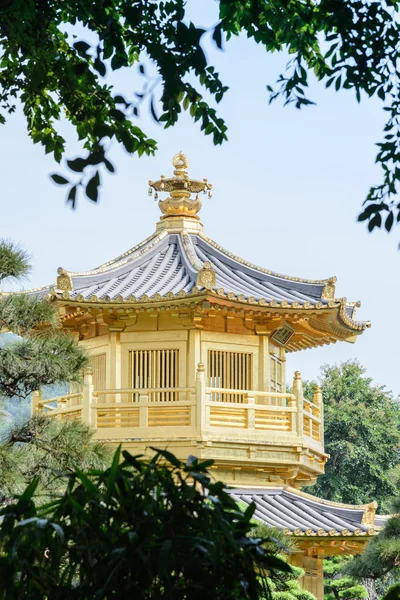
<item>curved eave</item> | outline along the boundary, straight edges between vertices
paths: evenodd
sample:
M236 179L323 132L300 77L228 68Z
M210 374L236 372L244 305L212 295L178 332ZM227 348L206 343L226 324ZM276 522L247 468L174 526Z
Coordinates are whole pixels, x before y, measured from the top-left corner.
M340 299L340 306L338 314L339 319L342 324L346 326L352 331L357 331L361 333L367 328L371 327L371 321L359 321L354 319L350 314L354 315L356 307L360 306L360 302L354 303L348 303L346 298L342 298L344 299ZM350 312L349 309L353 309Z
M325 304L319 301L315 303L307 302L302 303L296 302L290 303L284 300L280 302L274 300L270 301L263 298L258 300L253 297L246 297L241 294L237 295L233 292L227 292L221 288L215 289L209 289L197 287L193 287L190 292L182 290L176 294L170 292L163 296L157 293L151 296L145 294L137 298L133 295L125 298L121 295L112 298L99 298L95 295L85 298L81 295L74 296L69 292L46 287L41 289L48 292L45 296L47 300L57 300L63 303L92 305L131 305L138 306L152 304L160 304L187 299L195 300L196 298L202 300L208 295L212 301L225 301L224 304L235 305L242 307L246 310L258 309L263 310L267 309L282 310L290 316L291 313L312 312L335 312L344 329L343 334L348 331L352 334L361 334L366 328L370 327L370 322L355 321L347 316L345 299L334 299Z

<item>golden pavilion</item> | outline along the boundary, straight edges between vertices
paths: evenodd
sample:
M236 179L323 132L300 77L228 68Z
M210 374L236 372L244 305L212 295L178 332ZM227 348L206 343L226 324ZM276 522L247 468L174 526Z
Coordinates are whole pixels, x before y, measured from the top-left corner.
M331 554L359 552L381 525L375 516L376 504L349 506L322 500L301 491L302 487L312 485L323 471L328 457L324 450L322 391L316 386L313 399L304 399L300 373L295 371L291 392L286 391L285 354L341 341L353 342L370 324L354 319L358 304L335 296L335 278L308 280L282 275L254 265L225 250L206 236L199 217L201 193L211 196L211 183L189 178L187 158L181 152L173 158L174 175L149 182L149 194L154 194L162 214L153 234L132 249L89 272L73 273L59 267L55 285L34 291L56 305L63 328L83 344L90 356L90 367L85 372L83 386L63 396L45 401L37 391L32 400L32 412L46 412L59 420L80 419L95 428L97 438L113 445L119 444L136 453L150 453L150 447L165 447L184 460L190 454L214 461L213 474L231 486L234 498L245 503L256 502L255 517L295 537L299 549L290 560L306 570L302 585L323 600L322 558Z

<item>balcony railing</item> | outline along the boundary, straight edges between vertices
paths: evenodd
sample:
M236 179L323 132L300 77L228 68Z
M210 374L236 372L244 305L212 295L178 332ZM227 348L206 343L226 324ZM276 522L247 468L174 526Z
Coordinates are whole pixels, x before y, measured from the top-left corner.
M43 401L39 392L34 392L32 400L32 413L45 413L60 420L80 419L112 439L114 430L125 430L127 436L144 439L155 435L165 437L197 433L216 434L226 437L238 437L245 440L250 434L253 440L269 439L268 432L273 440L298 443L300 438L309 446L323 447L322 390L317 386L312 402L304 399L300 374L295 372L292 393L279 393L266 391L226 389L206 386L204 365L198 364L195 387L133 389L103 389L94 391L91 371L86 369L82 392L68 394Z

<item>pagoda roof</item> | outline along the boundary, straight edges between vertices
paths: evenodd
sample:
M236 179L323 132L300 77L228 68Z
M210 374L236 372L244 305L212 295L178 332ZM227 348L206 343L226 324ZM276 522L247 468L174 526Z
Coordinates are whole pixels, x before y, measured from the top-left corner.
M332 502L318 498L287 486L282 487L258 489L239 489L229 490L234 500L248 505L254 502L255 508L254 517L269 526L277 527L282 530L288 535L293 535L297 537L310 536L368 536L375 535L381 527L382 523L379 517L375 518L376 502L364 505L349 505Z
M206 287L198 284L199 273L204 267L213 270L216 276L215 285L208 288L238 297L242 295L244 300L253 299L281 303L285 301L290 305L296 302L300 305L319 302L328 306L329 300L323 297L325 286L330 280L314 281L285 276L255 266L229 253L201 233L191 234L183 231L179 233L162 232L151 237L122 256L90 271L81 273L66 272L71 279L70 298L87 300L94 296L99 300L111 301L120 298L127 300L133 297L137 300L145 296L154 297L157 293L163 297L170 293L177 295L183 291L188 294ZM49 291L44 288L42 292Z
M192 303L211 303L214 309L257 312L259 319L281 320L282 335L294 336L286 346L289 351L334 342L339 339L353 341L370 323L355 320L355 312L359 304L335 297L335 277L319 280L313 280L283 275L252 264L227 251L204 234L203 226L197 214L202 205L198 194L200 190L211 195L211 186L205 178L201 181L190 179L187 173L187 158L180 153L174 157L174 176L150 183L149 193L168 192L171 196L158 202L162 216L153 235L118 257L87 272L74 272L59 268L56 284L33 290L30 293L69 305L83 307L87 302L99 309L107 303L139 306L145 303L164 309L186 298ZM292 332L296 319L303 322L296 328L297 339ZM191 193L197 193L193 199Z
M232 254L204 235L201 224L193 230L184 227L170 230L166 219L157 232L135 247L114 259L88 272L72 272L59 268L58 284L31 291L37 295L79 302L113 303L118 302L139 303L197 296L205 292L230 301L253 306L305 310L337 309L340 324L350 333L361 333L370 323L354 320L354 313L359 303L349 303L345 298L337 299L326 293L329 288L334 290L335 278L312 280L286 276L254 265Z

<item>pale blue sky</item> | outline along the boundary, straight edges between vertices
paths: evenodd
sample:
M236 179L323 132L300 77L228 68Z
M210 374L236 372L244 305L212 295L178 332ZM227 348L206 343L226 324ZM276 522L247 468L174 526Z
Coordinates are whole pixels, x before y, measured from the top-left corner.
M289 275L317 279L337 275L337 295L363 301L358 317L372 320L372 327L353 345L344 343L288 355L288 378L299 368L304 378L316 377L321 364L358 358L377 383L385 384L396 393L400 392L397 347L400 331L396 308L400 295L398 239L400 230L388 235L382 232L370 235L356 219L369 185L378 181L380 174L374 163L376 149L374 143L379 141L384 115L379 101L365 100L359 106L350 92L337 93L315 85L311 90L317 106L300 111L277 102L269 107L265 85L274 81L288 58L281 55L268 56L250 40L242 39L230 41L224 54L209 45L207 51L230 90L220 106L220 112L229 126L229 142L214 148L211 137L205 137L186 114L177 127L165 131L152 121L144 108L139 124L149 135L158 139L159 149L155 158L130 157L117 148L112 148L118 174L105 178L100 203L96 205L81 198L75 211L65 205L63 189L53 185L48 175L56 169L51 158L29 140L22 114L14 115L1 130L0 157L3 205L1 235L22 243L32 255L34 268L26 288L55 282L57 266L74 271L84 271L104 262L133 246L153 232L159 213L157 205L147 194L148 180L170 174L172 156L181 149L188 155L191 176L206 177L213 183L213 200L205 199L201 215L207 235L229 250L256 264ZM217 20L213 1L192 1L193 11L200 23L209 26ZM136 73L121 72L113 79L117 91L132 92L140 88ZM63 126L69 141L69 158L78 151L74 136L67 126Z

